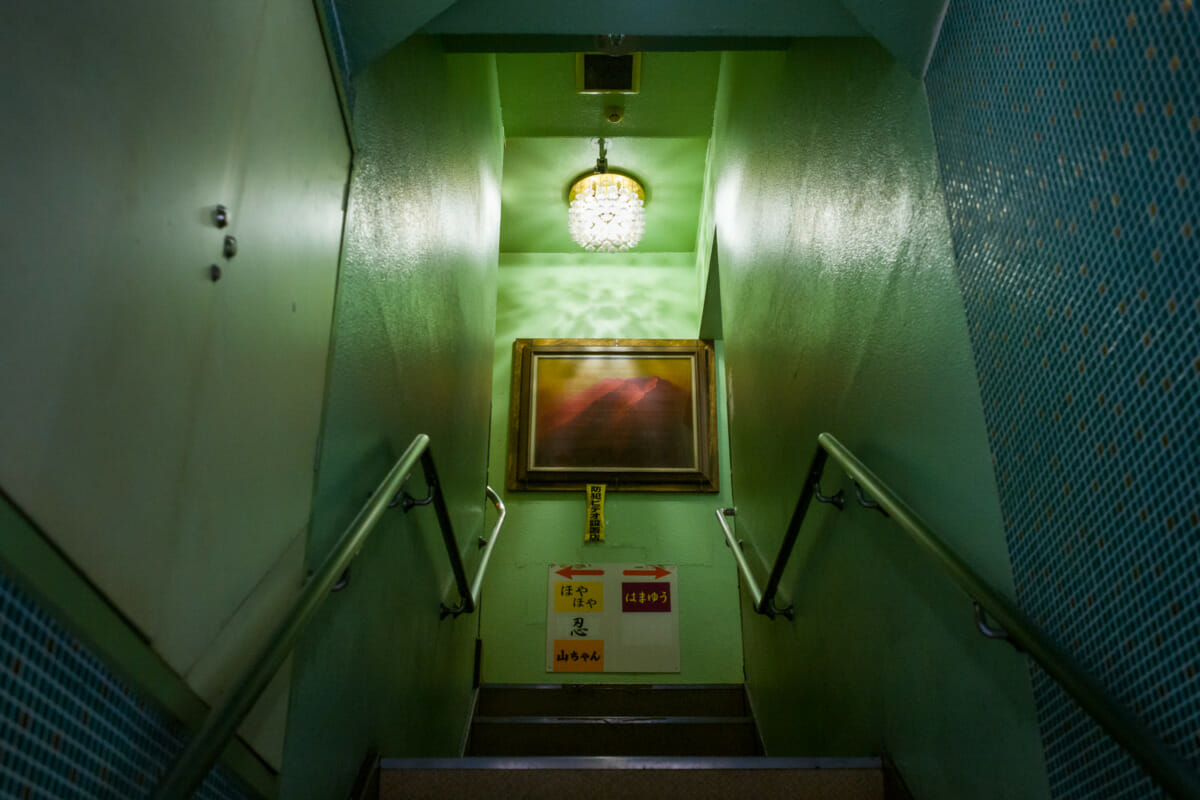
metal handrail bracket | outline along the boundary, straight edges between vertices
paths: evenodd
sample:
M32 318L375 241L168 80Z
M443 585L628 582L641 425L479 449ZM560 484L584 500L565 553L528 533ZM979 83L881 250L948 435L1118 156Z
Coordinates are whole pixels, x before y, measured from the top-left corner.
M717 514L745 577L758 613L774 618L773 598L828 457L832 457L854 482L875 499L873 503L864 501L859 491L860 504L867 508L878 508L901 527L923 551L941 566L974 603L978 627L987 637L1003 640L1029 655L1075 699L1170 795L1181 800L1200 800L1200 778L1178 754L1159 740L1070 655L1062 650L1005 596L996 590L930 530L929 526L886 484L829 432L818 436L818 446L765 590L759 591L723 517L723 508ZM988 626L985 614L999 624L999 629Z
M480 569L473 586L469 586L429 447L428 435L418 434L400 457L335 544L327 558L305 584L287 616L252 666L213 709L156 789L155 800L174 800L191 796L218 758L239 726L295 646L302 631L331 593L348 582L350 565L379 521L397 497L419 461L424 473L458 587L463 600L456 609L447 609L443 603L443 616L473 611L477 607L483 574L505 516L504 504L489 486L485 491L500 515L480 564Z

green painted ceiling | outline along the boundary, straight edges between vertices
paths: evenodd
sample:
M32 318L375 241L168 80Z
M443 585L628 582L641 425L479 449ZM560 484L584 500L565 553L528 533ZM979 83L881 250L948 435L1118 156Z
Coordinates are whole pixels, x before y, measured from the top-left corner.
M506 147L504 157L500 250L505 253L582 253L567 231L567 189L573 180L594 166L597 150L593 140L603 135L608 141L609 168L631 172L642 181L647 191L645 236L636 253L695 251L708 141L711 130L720 53L644 53L640 94L609 97L576 94L574 53L499 54L497 60ZM623 105L626 118L613 125L601 115L605 105ZM614 255L588 254L588 259L611 260Z
M605 98L600 95L580 95L575 93L575 53L497 54L497 61L504 129L506 137L567 136L697 136L708 138L712 127L716 88L720 62L720 52L692 52L660 53L651 52L642 54L642 83L639 94ZM625 119L616 125L606 122L601 113L605 105L620 103L625 109Z
M505 151L500 240L500 252L579 252L579 248L567 231L567 188L574 178L594 165L597 150L586 137L562 138L508 138ZM695 250L708 138L616 138L609 142L609 168L627 171L639 178L646 188L646 231L637 252L681 252Z

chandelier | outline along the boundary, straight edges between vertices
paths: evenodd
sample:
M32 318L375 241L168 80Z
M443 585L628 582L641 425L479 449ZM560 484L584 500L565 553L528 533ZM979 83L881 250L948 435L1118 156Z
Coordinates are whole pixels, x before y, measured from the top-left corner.
M629 250L639 243L644 232L644 190L640 183L628 175L608 171L605 140L601 137L595 172L579 179L570 187L568 220L570 233L577 244L589 251L612 252Z

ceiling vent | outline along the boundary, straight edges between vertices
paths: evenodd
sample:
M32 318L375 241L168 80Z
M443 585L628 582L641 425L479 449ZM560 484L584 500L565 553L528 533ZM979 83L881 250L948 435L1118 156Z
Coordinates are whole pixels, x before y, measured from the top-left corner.
M579 53L576 60L576 80L578 94L637 94L640 87L641 53L634 53L619 55L612 55L601 53Z

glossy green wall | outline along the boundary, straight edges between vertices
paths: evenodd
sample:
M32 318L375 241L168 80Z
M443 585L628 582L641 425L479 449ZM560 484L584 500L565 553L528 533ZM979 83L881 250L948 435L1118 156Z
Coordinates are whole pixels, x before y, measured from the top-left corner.
M356 152L337 300L333 348L309 551L309 565L318 565L369 494L417 433L429 434L459 543L473 569L476 538L484 532L484 506L502 146L495 64L492 56L445 56L433 41L417 38L391 51L356 79ZM331 599L296 650L292 700L282 784L284 798L336 797L347 793L361 758L372 748L386 755L456 755L469 711L476 616L439 620L439 601L454 598L448 563L432 508L418 508L406 516L397 509L386 515L353 565L351 586ZM423 493L423 479L415 477L412 494Z
M512 344L515 338L696 338L699 322L693 254L613 254L611 266L578 265L569 254L502 255L499 284L493 372L492 427L489 480L505 499L509 516L484 583L481 628L483 643L483 679L497 683L616 682L697 683L742 682L736 575L733 560L726 551L712 510L729 502L729 478L723 400L719 403L720 494L609 493L606 502L606 542L584 545L584 493L504 492L510 398ZM551 563L678 563L681 672L668 674L552 674L545 671L547 566ZM722 351L718 349L718 388L722 379Z
M723 62L714 132L713 194L729 399L737 527L762 569L776 552L820 431L833 432L891 485L988 579L1011 596L1012 580L942 198L923 87L873 41L799 41L788 53L728 54ZM891 752L917 798L1033 798L1047 796L1046 782L1025 660L1008 648L976 634L970 604L882 515L852 506L842 512L817 504L805 524L782 590L798 609L795 622L756 616L743 598L746 676L769 754L844 755ZM854 486L832 466L821 484L827 493Z

